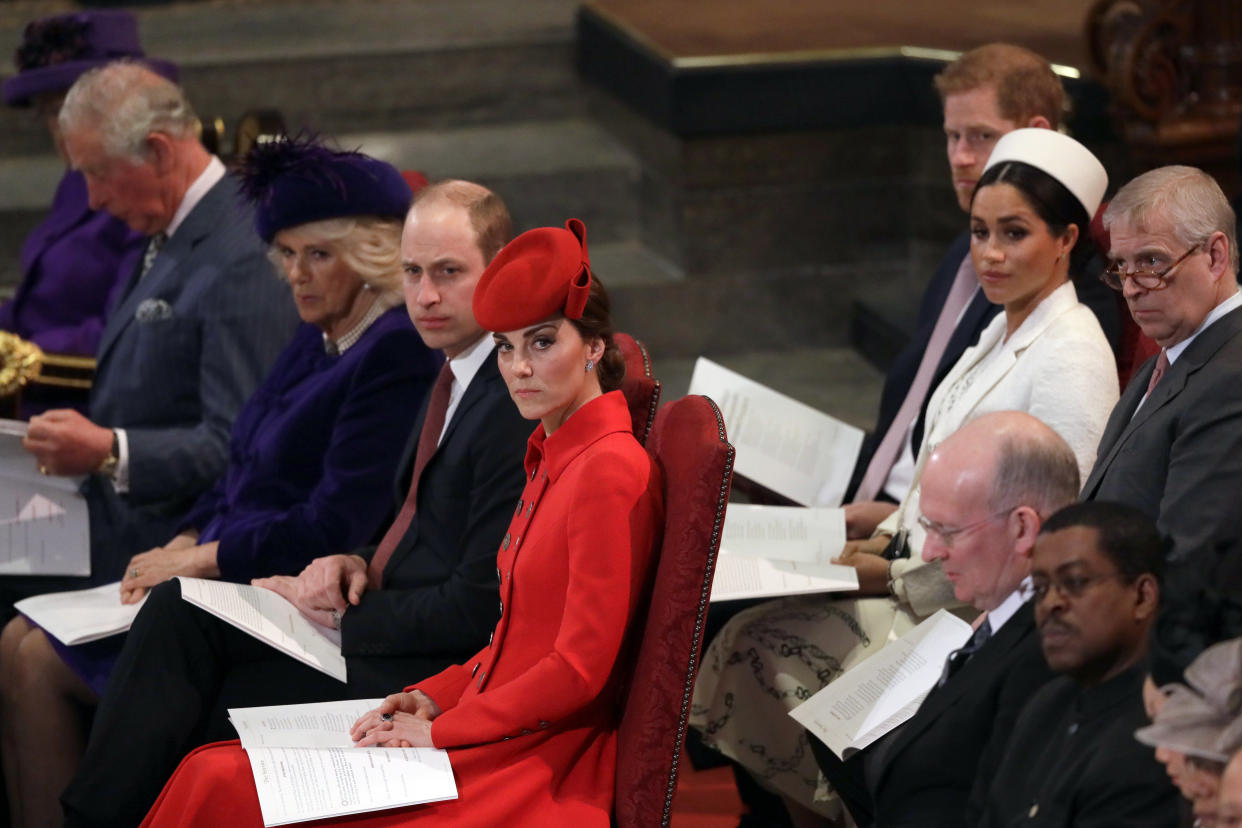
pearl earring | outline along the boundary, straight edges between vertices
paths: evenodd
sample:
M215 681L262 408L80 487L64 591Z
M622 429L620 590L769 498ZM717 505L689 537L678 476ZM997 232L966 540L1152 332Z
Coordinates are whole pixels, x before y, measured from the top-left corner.
M585 371L589 373L592 369L594 365L594 360L587 360L585 367Z

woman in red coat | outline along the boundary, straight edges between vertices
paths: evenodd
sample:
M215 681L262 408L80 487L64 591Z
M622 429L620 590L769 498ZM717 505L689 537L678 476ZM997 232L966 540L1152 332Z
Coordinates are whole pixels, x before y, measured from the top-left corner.
M457 800L389 811L346 820L352 826L610 826L613 803L619 697L627 672L627 632L651 575L652 553L663 520L659 471L632 435L627 406L618 390L625 366L612 341L606 294L590 274L583 223L575 219L562 228L540 228L523 234L501 251L479 280L473 309L480 324L495 333L500 370L522 415L542 421L530 438L525 462L528 481L497 557L502 612L490 645L473 658L394 694L356 723L351 732L358 746L433 746L448 749L460 792ZM237 742L204 747L185 758L143 824L150 826L260 824L259 808L249 762Z

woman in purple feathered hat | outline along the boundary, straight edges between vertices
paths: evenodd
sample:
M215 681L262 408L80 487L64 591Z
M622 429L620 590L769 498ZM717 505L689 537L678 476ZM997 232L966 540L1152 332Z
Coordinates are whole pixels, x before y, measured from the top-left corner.
M359 153L332 151L313 138L260 143L249 155L241 172L246 196L254 202L256 231L269 245L276 276L287 281L303 324L233 423L226 474L190 510L177 534L162 547L136 551L117 590L118 605L139 602L150 588L177 575L246 583L260 577L297 574L316 557L350 552L372 540L392 510L391 488L413 418L443 362L439 353L428 349L412 326L402 301L401 228L413 194L400 173L388 164ZM14 826L60 824L59 796L77 766L86 737L83 711L96 705L125 639L119 636L68 648L20 615L0 634L0 723Z
M113 291L126 281L141 254L144 239L107 213L89 209L85 184L80 172L66 170L57 188L48 217L25 239L20 255L23 277L13 298L0 306L0 328L31 340L49 352L94 356ZM73 13L30 22L15 56L17 73L3 82L0 94L8 106L31 109L38 120L45 123L62 158L64 158L56 117L66 92L82 73L120 58L139 59L173 81L178 74L174 63L144 57L138 38L137 23L132 14L121 10ZM46 407L35 405L27 414Z

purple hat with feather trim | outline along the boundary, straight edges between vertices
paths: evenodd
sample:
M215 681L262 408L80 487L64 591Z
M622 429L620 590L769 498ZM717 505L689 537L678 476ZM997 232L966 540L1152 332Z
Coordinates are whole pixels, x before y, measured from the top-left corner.
M138 36L137 20L132 13L118 10L88 11L45 18L31 22L26 26L22 43L16 51L15 60L18 73L3 83L2 91L4 102L10 106L28 107L33 96L45 93L64 93L86 72L123 58L137 59L157 73L174 82L178 79L178 66L168 61L145 57Z
M314 136L304 135L259 143L247 154L240 171L243 195L255 206L255 231L268 244L280 230L310 222L342 217L370 215L404 219L414 195L405 179L392 165L356 151L336 151L325 146Z

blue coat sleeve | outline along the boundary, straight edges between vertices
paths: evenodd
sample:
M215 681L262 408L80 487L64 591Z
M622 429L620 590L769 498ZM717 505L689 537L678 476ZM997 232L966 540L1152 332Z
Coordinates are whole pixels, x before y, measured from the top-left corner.
M248 511L243 517L228 520L220 533L217 559L223 579L240 581L271 574L296 574L315 557L345 552L372 539L392 509L390 491L403 444L411 429L412 412L417 411L439 368L437 356L426 348L413 328L383 333L348 377L343 402L336 412L329 443L325 447L303 446L305 452L322 452L322 476L303 500L289 507Z

